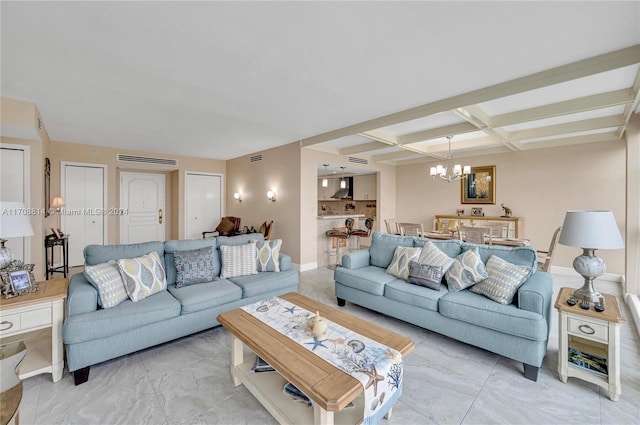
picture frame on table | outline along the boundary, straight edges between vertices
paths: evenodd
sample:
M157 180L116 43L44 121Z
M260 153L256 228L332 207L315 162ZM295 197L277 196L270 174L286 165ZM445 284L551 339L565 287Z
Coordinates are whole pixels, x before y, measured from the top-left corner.
M461 180L461 204L496 204L496 165L489 166L480 166L471 168L471 172L467 178Z
M472 207L471 210L471 215L480 217L484 215L483 213L483 209L480 207Z
M13 261L10 265L5 268L0 270L0 279L2 282L2 287L1 292L6 298L10 298L38 291L39 287L34 277L33 272L34 264L25 264L20 261Z

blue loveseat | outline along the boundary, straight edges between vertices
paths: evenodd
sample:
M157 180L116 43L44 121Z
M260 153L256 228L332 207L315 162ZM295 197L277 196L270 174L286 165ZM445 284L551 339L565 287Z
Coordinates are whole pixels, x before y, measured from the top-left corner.
M491 255L495 255L513 264L531 267L533 272L519 288L512 304L504 305L466 289L456 292L449 292L444 282L438 291L409 283L386 272L397 246L414 247L423 247L429 239L407 236L400 236L375 232L370 248L345 254L342 258L342 266L334 270L335 292L339 306L344 306L346 301L365 307L515 360L523 363L525 377L535 381L546 352L551 320L552 280L550 273L537 271L537 253L533 247L509 247L471 244L455 240L431 240L439 249L452 258L467 250L477 247L482 261L486 264Z
M87 281L83 273L75 274L70 280L67 302L67 315L63 328L63 339L66 351L68 370L73 373L76 385L88 380L89 366L210 328L218 325L217 316L221 313L266 298L298 290L299 272L291 269L291 259L288 255L280 253L279 258L280 272L261 272L257 274L235 277L176 288L176 270L173 252L194 250L207 247L214 247L214 269L219 278L221 267L219 246L245 244L252 240L264 240L263 234L251 234L240 236L203 239L160 241L126 245L89 245L84 250L85 264L90 266L125 258L135 258L156 251L163 262L168 288L135 303L127 299L114 307L103 309L98 306L98 290Z

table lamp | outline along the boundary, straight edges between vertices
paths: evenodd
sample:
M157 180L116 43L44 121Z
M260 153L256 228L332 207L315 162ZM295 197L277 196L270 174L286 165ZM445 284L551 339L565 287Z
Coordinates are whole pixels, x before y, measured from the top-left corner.
M585 281L583 286L574 292L575 298L597 302L602 295L594 289L593 280L606 272L606 266L603 260L595 256L596 249L617 249L624 248L624 244L612 211L566 211L566 214L558 244L582 248L584 252L573 261L573 267L579 274L583 276Z
M60 222L60 218L61 210L64 205L64 200L60 197L54 197L51 204L51 207L55 209L57 217L57 229L61 229Z
M23 202L0 202L0 269L7 267L15 259L15 255L11 249L4 246L8 239L29 236L34 234L30 221L30 218Z

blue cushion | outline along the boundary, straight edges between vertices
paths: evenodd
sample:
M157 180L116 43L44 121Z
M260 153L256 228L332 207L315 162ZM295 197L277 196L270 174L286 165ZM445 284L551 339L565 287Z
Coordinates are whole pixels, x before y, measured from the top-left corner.
M534 273L537 268L537 254L536 249L530 246L512 247L493 245L466 243L466 242L462 244L462 250L465 251L477 246L482 261L486 264L491 255L495 255L500 258L512 264L517 265L526 266L532 268L532 273Z
M376 295L383 296L385 285L397 279L394 276L386 273L386 269L375 266L367 266L356 269L351 269L340 267L336 268L334 272L334 280L346 286Z
M409 247L413 247L414 236L405 236L391 235L386 233L374 232L372 238L371 245L369 249L370 257L370 264L374 266L382 267L386 269L391 262L396 248L398 246Z
M164 242L165 260L165 269L168 286L176 283L176 270L174 257L173 253L176 251L189 251L207 247L216 247L217 243L215 238L208 238L206 239L176 240L171 240ZM214 268L214 274L219 277L220 271L220 261L218 253L216 249L213 256Z
M108 262L109 260L130 259L140 257L153 251L157 252L161 260L163 268L166 270L164 259L164 243L160 241L147 242L137 244L117 245L89 245L84 248L84 252L85 264L91 266Z
M414 239L414 246L419 247L424 247L427 241L430 241L437 247L447 255L452 258L456 258L462 251L462 241L457 239L445 240L422 238L419 237Z
M384 296L387 298L433 311L438 311L438 300L447 293L447 287L441 283L438 290L434 290L427 287L411 284L399 279L394 280L394 281L387 283L384 289Z
M169 285L168 290L180 303L182 307L182 314L187 314L211 308L237 300L242 299L242 289L227 280L223 279L216 281L186 286L178 288L174 285Z
M258 274L232 277L228 279L242 289L242 294L243 298L248 298L275 291L277 291L295 287L296 292L299 281L299 273L295 270L288 271L274 272L259 272Z

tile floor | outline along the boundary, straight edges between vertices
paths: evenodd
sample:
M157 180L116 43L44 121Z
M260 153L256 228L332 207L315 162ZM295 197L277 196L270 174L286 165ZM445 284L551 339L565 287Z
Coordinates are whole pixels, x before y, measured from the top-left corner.
M420 328L348 303L346 311L388 327L413 339L416 349L406 357L404 393L394 408L389 424L640 424L640 339L625 304L620 302L626 321L622 328L621 366L622 376L622 396L618 402L610 401L606 392L595 385L571 377L565 385L557 377L557 315L554 310L553 323L546 357L536 383L523 378L521 364ZM20 424L78 424L275 424L274 420L244 387L233 387L229 371L229 335L221 326L213 329L91 367L90 381L76 387L67 371L58 383L52 383L50 375L41 375L24 380L24 393L20 417ZM301 273L301 293L335 306L332 271L324 268ZM554 275L554 293L562 286L581 287L581 278ZM610 282L597 282L599 291L620 295L620 286Z

